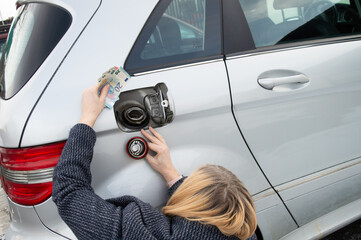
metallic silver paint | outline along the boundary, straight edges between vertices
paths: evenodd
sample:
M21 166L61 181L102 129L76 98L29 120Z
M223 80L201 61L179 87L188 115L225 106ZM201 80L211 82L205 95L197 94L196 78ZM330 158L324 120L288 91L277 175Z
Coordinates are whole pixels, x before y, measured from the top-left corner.
M341 178L337 183L327 178L314 179L306 177L348 162L361 156L361 72L358 66L358 61L361 51L360 41L308 47L237 58L227 61L232 91L236 119L249 146L261 167L273 186L278 190L286 186L291 187L279 192L282 198L299 225L303 225L309 221L352 201L361 197L361 188L354 189L352 183L360 185L358 177L349 180L351 172L343 173L339 171L333 175ZM275 71L279 69L285 69L303 74L309 78L310 82L307 86L301 89L289 88L282 92L263 89L257 82L258 77L266 72ZM313 180L299 183L297 179L303 178ZM292 192L293 198L285 197ZM357 169L355 164L349 169ZM295 181L301 185L293 185Z
M282 237L281 240L293 240L306 239L313 240L320 239L324 237L361 218L361 199L352 202L314 220Z
M15 96L8 100L0 99L0 146L5 147L19 147L20 138L26 121L34 105L59 65L87 22L98 6L101 0L68 1L54 0L49 3L58 5L68 10L73 17L73 21L68 31L58 44L56 48L52 51L47 59L24 87ZM50 1L37 1L40 2L48 2ZM88 6L85 9L84 5Z
M28 207L19 205L15 203L8 199L11 218L11 223L9 227L5 234L5 239L8 240L19 240L17 239L26 240L44 239L49 240L61 240L65 238L51 231L46 228L38 217L33 207Z

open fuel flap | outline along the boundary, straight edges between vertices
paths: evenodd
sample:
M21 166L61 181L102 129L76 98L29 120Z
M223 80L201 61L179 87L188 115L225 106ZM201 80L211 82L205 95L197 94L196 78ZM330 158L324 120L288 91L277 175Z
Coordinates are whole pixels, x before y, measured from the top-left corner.
M165 83L159 83L153 87L149 87L122 92L119 97L114 106L114 112L117 124L120 130L127 132L139 131L141 129L150 126L154 127L154 128L163 126L173 121L175 111L173 102L168 93L168 89Z

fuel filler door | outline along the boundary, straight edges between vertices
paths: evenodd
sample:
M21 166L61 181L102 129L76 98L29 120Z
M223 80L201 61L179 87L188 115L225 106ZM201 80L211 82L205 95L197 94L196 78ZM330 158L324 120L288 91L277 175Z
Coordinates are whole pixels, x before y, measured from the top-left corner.
M149 87L122 92L114 106L114 112L117 124L120 130L127 132L139 131L141 129L150 126L155 127L160 127L172 122L174 118L174 113L175 111L173 102L168 93L168 89L165 83L159 83L153 87Z

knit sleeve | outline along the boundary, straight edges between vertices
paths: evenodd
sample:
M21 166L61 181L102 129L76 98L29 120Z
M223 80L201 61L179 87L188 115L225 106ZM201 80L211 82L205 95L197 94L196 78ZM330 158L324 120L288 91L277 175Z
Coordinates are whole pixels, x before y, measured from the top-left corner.
M180 179L169 188L168 191L168 192L171 197L174 193L183 182L186 178L187 177L182 176L182 178Z
M93 148L95 144L96 138L94 130L88 126L83 124L77 124L71 129L69 137L61 155L60 159L54 171L52 196L54 201L58 208L59 213L62 218L72 230L78 239L116 239L121 238L122 224L122 208L114 205L104 200L95 194L91 186L91 177L90 166L93 154Z

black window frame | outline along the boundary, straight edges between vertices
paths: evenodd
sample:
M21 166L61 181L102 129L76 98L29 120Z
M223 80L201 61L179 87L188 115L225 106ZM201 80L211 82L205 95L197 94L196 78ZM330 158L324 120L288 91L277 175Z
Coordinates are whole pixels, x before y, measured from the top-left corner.
M238 52L243 52L256 49L255 44L247 21L242 8L238 0L222 0L223 22L223 33L224 41L223 39L224 49L224 54L226 55Z
M129 74L133 76L138 73L146 72L166 68L206 61L223 58L223 54L222 9L221 0L206 0L206 12L205 37L205 48L207 48L209 42L218 42L218 48L216 53L214 54L204 56L205 51L188 53L146 60L140 59L141 52L154 30L159 20L169 5L173 0L164 0L158 2L137 38L124 64L124 68ZM216 26L219 34L211 34L208 28ZM217 17L210 18L213 13ZM141 62L145 66L139 66Z

